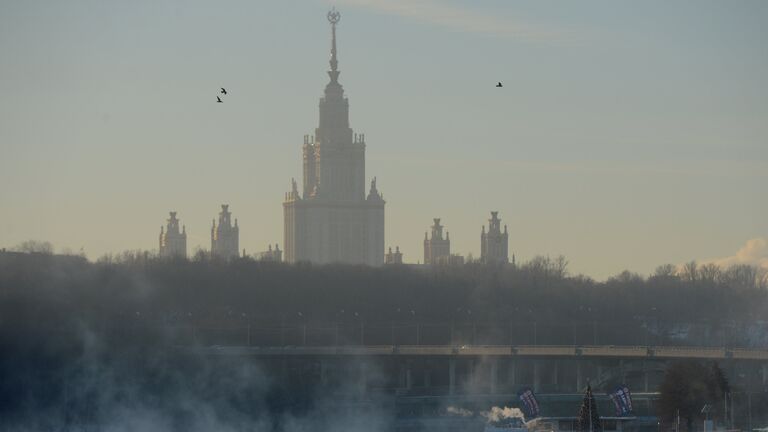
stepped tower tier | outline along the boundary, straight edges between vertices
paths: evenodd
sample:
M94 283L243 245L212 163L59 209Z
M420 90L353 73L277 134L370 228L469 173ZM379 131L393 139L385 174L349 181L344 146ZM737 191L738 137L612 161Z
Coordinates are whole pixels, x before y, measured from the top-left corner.
M219 258L226 259L237 258L239 255L239 229L237 219L234 220L234 226L232 223L231 213L228 208L228 204L222 204L217 223L216 219L213 220L211 231L211 255Z
M161 227L159 239L159 256L165 258L178 257L185 258L186 254L187 236L185 226L179 227L179 221L176 216L178 212L172 211L165 227Z
M508 233L506 224L502 234L501 227L501 221L498 217L498 211L492 211L489 223L488 232L485 231L485 226L482 227L481 236L481 261L485 263L508 263Z
M434 225L431 228L431 237L428 237L428 233L425 232L424 241L424 264L437 264L448 259L451 255L450 250L450 240L448 231L444 237L443 235L443 226L440 224L441 218L433 218Z

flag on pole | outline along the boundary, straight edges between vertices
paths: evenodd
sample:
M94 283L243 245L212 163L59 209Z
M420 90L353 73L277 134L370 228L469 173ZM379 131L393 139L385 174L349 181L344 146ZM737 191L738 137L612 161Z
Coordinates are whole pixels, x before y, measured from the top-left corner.
M532 389L528 387L519 390L517 394L523 406L523 410L526 418L528 420L538 417L539 413L539 405L537 401L534 393Z

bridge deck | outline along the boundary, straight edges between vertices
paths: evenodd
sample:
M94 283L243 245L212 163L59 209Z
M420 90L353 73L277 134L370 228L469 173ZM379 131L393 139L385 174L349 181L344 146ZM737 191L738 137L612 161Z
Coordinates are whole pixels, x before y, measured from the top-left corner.
M516 346L502 345L385 345L363 346L275 346L271 347L237 346L214 346L203 347L181 347L182 349L201 354L215 355L267 357L272 356L500 356L523 357L607 357L630 358L723 359L755 360L768 361L768 349L738 349L699 347L625 346L586 346L520 345Z

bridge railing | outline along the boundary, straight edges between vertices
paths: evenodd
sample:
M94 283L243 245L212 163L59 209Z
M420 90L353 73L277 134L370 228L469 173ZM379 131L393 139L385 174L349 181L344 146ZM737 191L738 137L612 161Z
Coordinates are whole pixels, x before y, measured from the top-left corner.
M282 325L261 325L249 324L218 326L168 325L163 328L174 345L265 346L371 346L375 345L406 346L488 345L527 346L551 345L556 346L611 346L640 347L655 346L731 348L768 348L768 342L741 337L729 336L715 337L711 331L699 335L696 328L687 327L683 333L680 326L672 331L660 331L633 324L598 325L594 323L575 323L571 325L551 325L536 323L489 324L485 323L360 323L326 324L293 323Z

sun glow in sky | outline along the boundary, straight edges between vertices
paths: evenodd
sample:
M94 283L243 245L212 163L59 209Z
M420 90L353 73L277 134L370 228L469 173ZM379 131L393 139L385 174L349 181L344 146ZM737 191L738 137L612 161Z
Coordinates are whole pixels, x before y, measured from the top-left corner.
M510 249L521 262L538 254L567 255L572 272L603 278L626 269L648 274L658 264L734 256L749 240L768 237L768 11L764 1L518 1L362 0L318 1L84 1L0 1L0 247L11 247L28 239L48 240L58 248L84 249L90 258L127 249L154 249L168 211L176 210L189 235L189 249L210 247L210 224L224 202L239 220L241 246L251 254L283 241L282 200L292 177L301 178L301 138L316 128L318 101L327 80L330 30L324 14L334 5L343 13L338 30L340 80L349 98L352 128L367 135L367 178L375 176L386 200L386 245L399 245L408 263L422 260L422 237L435 216L442 218L456 253L479 255L480 229L495 209L510 230ZM230 90L223 105L214 101L221 85Z

